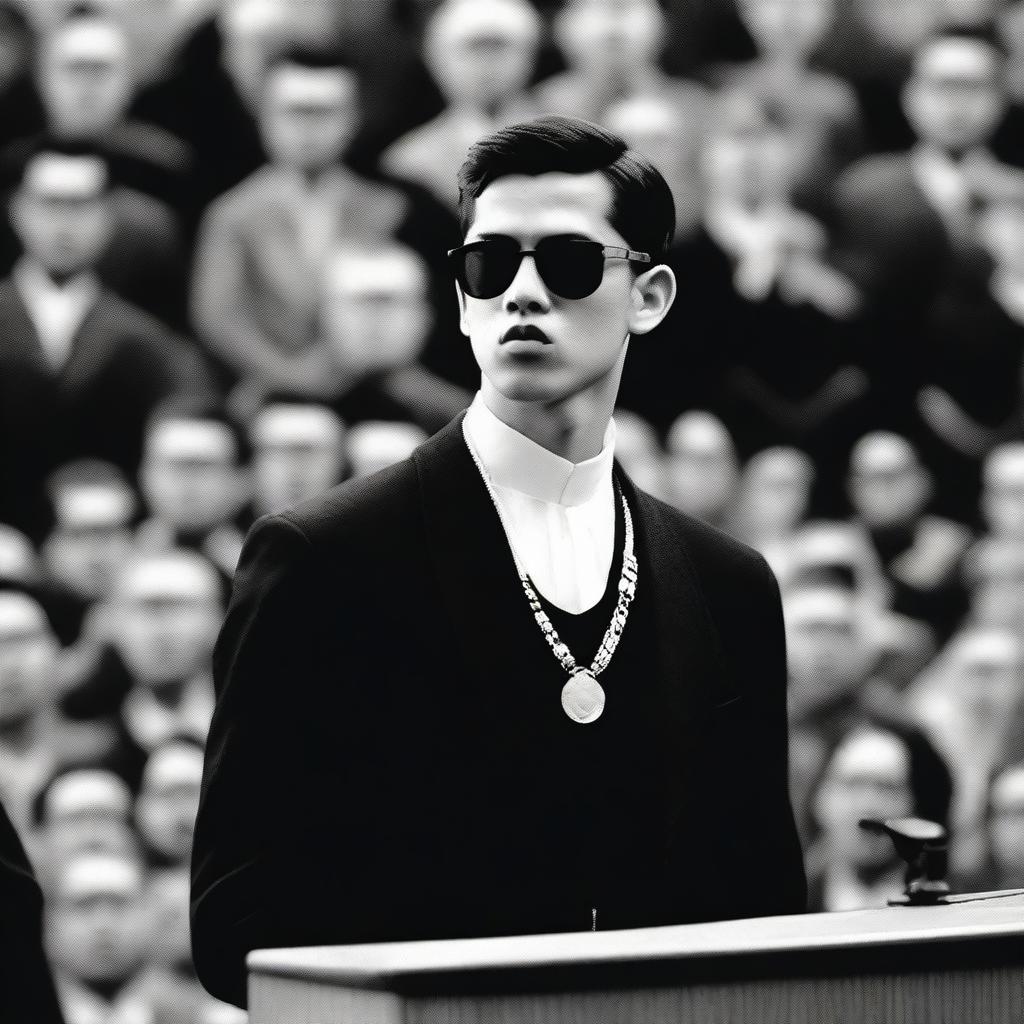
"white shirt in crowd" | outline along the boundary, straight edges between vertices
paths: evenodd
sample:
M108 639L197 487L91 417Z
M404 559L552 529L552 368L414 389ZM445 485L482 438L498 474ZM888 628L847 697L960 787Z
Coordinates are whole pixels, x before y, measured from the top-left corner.
M595 606L604 594L614 556L615 512L612 471L616 430L613 418L609 420L600 454L577 464L553 453L503 422L486 406L478 390L464 418L463 433L471 449L475 451L489 475L511 534L511 542L533 585L544 598L563 610L579 615Z

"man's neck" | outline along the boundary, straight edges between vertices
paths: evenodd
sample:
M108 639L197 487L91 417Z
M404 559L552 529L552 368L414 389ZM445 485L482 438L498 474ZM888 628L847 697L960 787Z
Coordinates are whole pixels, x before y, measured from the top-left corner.
M498 392L484 376L481 383L482 398L487 407L498 419L553 453L575 464L596 457L603 450L604 436L613 413L621 369L613 381L607 378L595 385L560 402L549 404L511 399Z

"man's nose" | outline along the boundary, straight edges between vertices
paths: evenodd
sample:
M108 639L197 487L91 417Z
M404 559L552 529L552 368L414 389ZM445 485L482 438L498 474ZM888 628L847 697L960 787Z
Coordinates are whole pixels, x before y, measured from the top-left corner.
M521 257L519 266L512 282L506 290L504 304L506 312L544 311L550 307L550 296L537 270L533 254Z

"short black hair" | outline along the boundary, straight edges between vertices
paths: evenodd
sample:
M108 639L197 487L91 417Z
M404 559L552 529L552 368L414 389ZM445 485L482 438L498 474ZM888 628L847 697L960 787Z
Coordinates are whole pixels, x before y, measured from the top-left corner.
M476 200L491 182L506 175L538 175L550 172L582 174L601 172L610 182L614 195L608 220L632 248L649 253L655 263L664 255L674 236L676 213L672 192L660 172L643 154L631 149L623 139L590 121L557 115L545 115L532 120L509 125L482 138L471 147L458 175L460 223L464 237L472 222Z
M103 165L105 173L102 195L110 194L115 182L110 156L104 149L85 140L68 140L47 134L42 134L29 140L24 145L14 144L10 157L13 165L14 177L18 185L22 184L30 164L38 157L46 155L53 155L76 159L85 158L98 161Z
M987 46L995 52L1000 70L1009 58L1009 51L996 27L992 24L976 25L963 25L952 23L938 26L926 35L917 46L914 53L915 62L925 50L938 43L949 40L956 40L980 43Z
M202 421L218 423L227 428L235 443L238 465L247 465L251 459L252 451L248 433L232 413L223 397L215 392L205 393L175 392L163 399L155 405L146 421L145 434L150 435L158 425L170 421Z

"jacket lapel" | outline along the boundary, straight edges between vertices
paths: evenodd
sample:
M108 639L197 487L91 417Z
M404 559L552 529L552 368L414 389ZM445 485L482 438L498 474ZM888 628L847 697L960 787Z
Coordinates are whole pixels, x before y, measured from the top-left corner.
M482 728L497 757L532 751L524 763L536 765L543 744L534 723L557 696L535 686L516 640L533 636L543 642L520 586L503 528L462 435L463 411L412 453L419 477L429 553L439 587L445 616L451 624L470 680L480 680L479 688L468 696L475 728ZM616 459L613 468L633 512L640 585L650 587L657 642L655 664L662 697L661 739L668 790L670 827L683 807L687 789L694 784L693 757L701 722L719 706L730 702L734 695L723 688L720 645L675 513L646 493L637 489ZM523 715L509 711L512 701Z

